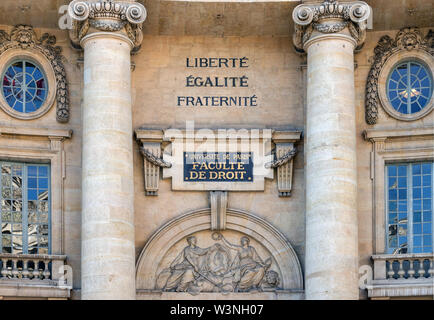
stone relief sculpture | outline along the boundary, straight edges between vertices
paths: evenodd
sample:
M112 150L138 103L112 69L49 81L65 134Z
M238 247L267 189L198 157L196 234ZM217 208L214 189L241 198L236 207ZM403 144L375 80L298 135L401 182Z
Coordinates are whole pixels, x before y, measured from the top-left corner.
M53 69L56 79L56 84L57 104L56 115L57 121L63 123L68 122L70 113L69 106L69 94L65 68L62 61L63 57L61 54L62 50L61 46L55 46L56 42L56 37L45 32L39 39L31 26L23 25L18 25L13 28L10 34L0 29L0 55L10 49L20 48L25 50L32 49L37 51L48 59Z
M161 271L157 279L156 288L163 291L182 292L187 292L191 294L197 294L201 292L220 292L224 293L235 292L268 291L277 289L280 282L279 275L276 271L269 270L272 264L271 257L263 261L254 247L250 245L250 239L246 236L241 237L239 245L230 243L221 233L212 233L212 239L217 242L208 248L200 248L197 244L197 239L194 235L186 238L188 245L177 256L172 262L169 267Z

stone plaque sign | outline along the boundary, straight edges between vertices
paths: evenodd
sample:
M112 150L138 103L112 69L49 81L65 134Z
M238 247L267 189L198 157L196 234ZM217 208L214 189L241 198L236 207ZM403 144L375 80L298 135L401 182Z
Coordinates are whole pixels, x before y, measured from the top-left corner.
M214 152L210 153L192 152L184 152L184 181L212 181L247 182L253 182L253 158L251 152Z

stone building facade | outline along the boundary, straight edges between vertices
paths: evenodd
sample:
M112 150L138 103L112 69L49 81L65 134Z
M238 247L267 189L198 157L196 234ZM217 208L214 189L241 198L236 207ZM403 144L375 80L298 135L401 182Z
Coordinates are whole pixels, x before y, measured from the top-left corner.
M434 59L433 28L434 0L369 0L361 1L315 0L258 1L158 0L2 0L0 4L0 153L1 177L0 299L388 299L405 298L432 299L434 295L433 228L434 141L433 86Z

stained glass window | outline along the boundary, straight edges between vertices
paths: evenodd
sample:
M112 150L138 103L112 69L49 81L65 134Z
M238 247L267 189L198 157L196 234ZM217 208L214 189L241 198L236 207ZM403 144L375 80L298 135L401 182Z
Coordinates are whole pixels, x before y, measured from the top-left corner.
M391 164L386 167L387 181L387 212L388 226L387 247L388 253L429 253L433 252L433 216L432 212L433 202L433 162L420 162L422 163L400 164Z
M35 64L26 60L20 60L12 63L7 67L5 72L2 77L2 92L5 99L10 107L18 112L29 113L38 110L43 104L47 96L47 91L48 91L46 78L41 69Z
M400 64L394 68L389 77L387 85L387 93L389 101L395 110L403 114L412 114L421 111L429 102L432 96L433 84L431 72L429 70L425 65L415 61L409 61Z
M0 253L26 254L50 254L50 207L49 166L41 164L30 164L6 162L0 162L1 170L1 185L0 190L1 198L1 214L0 218L1 230Z

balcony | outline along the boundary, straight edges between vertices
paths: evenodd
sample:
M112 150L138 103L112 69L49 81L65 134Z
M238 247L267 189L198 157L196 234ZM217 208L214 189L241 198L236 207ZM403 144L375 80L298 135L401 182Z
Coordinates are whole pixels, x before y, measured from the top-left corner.
M371 256L374 263L374 278L372 282L367 285L368 292L368 296L373 299L385 299L395 297L434 297L434 277L433 254L420 253L418 254L402 254L396 255L384 254Z
M0 299L19 298L66 299L70 297L70 292L71 288L67 286L64 280L62 266L65 265L66 259L65 255L4 254L0 252Z

